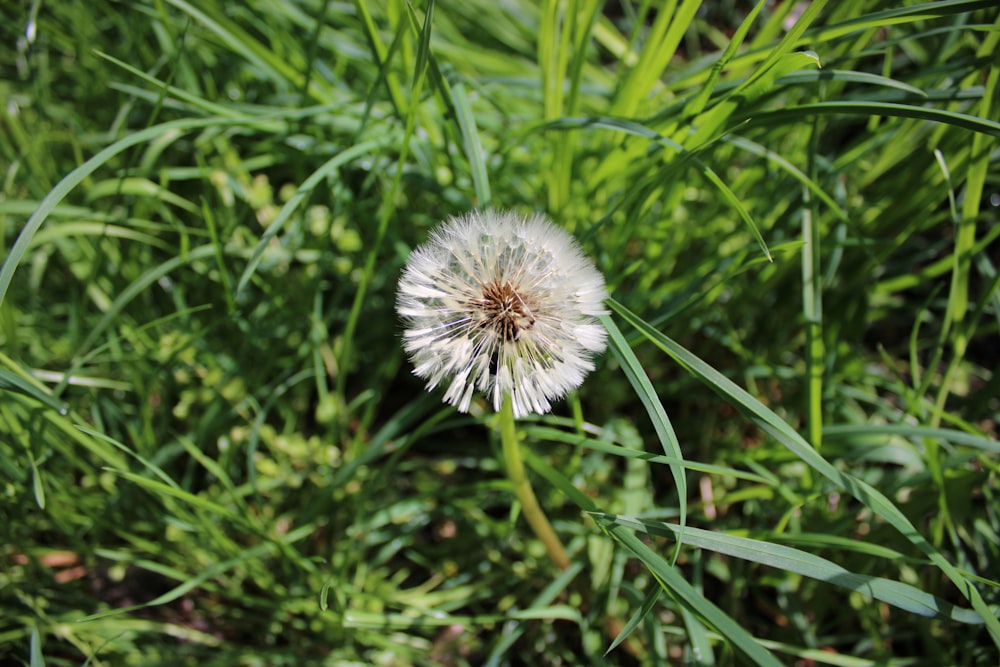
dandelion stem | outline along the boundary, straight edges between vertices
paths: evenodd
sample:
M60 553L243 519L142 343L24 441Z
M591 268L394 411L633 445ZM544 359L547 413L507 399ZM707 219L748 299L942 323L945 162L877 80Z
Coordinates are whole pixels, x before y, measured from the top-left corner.
M569 557L538 502L526 475L519 444L517 439L512 401L509 395L504 398L500 414L500 428L502 445L507 473L524 515L533 531L545 547L549 557L559 569L567 569L570 564Z

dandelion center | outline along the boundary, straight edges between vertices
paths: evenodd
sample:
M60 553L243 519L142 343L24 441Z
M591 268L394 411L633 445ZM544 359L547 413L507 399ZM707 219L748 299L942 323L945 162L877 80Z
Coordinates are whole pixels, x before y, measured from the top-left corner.
M493 281L483 285L482 297L478 305L480 320L479 325L484 328L491 329L505 342L517 341L521 331L532 328L536 322L535 317L525 297L520 294L510 282Z

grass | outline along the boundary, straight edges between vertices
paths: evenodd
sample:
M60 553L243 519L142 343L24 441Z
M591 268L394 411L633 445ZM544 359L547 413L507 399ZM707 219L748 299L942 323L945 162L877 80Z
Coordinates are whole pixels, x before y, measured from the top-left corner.
M677 0L662 3L299 1L32 2L3 27L0 218L0 470L0 661L28 665L322 665L996 664L999 644L1000 282L997 271L1000 13L990 1L765 3ZM395 284L408 253L445 216L485 205L547 213L576 236L608 280L610 349L581 389L547 415L518 422L527 474L571 561L558 568L526 523L504 473L499 423L485 402L459 415L410 375L394 310Z

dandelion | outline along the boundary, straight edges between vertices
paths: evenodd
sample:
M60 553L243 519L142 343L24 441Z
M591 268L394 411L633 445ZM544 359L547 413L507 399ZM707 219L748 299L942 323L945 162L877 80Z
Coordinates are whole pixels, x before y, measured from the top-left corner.
M578 386L594 365L591 357L605 350L606 332L595 317L606 312L602 304L607 294L603 278L570 235L539 213L526 219L514 213L486 210L450 219L435 230L427 243L416 248L407 261L398 288L397 311L406 321L404 344L417 376L426 379L429 390L450 378L444 400L466 413L476 389L490 396L495 410L500 411L504 398L509 397L516 417L549 412L550 404Z

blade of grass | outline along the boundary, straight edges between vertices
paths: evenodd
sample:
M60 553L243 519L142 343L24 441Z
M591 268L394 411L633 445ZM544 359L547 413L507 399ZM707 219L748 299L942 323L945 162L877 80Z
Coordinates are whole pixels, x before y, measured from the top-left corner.
M838 488L849 493L895 528L934 563L953 583L960 592L983 618L993 641L1000 647L1000 622L987 605L976 587L930 543L916 529L907 517L891 501L869 484L840 471L822 457L790 426L776 414L719 372L655 329L613 299L608 299L608 305L648 339L696 377L746 415L762 429L786 447L816 471L828 479Z
M374 277L377 259L395 207L396 196L400 190L411 138L414 134L430 55L430 43L435 2L429 0L425 12L424 21L419 36L418 52L409 95L412 102L407 108L404 131L400 143L396 170L390 187L383 199L379 212L377 228L369 249L344 330L338 362L341 371L337 378L336 395L344 397L346 380L350 373L355 333L369 286ZM341 419L346 420L348 414L342 414Z
M646 373L617 326L609 316L603 314L601 321L608 331L609 347L621 365L622 369L648 414L663 449L666 454L679 460L683 459L683 454L669 419ZM681 526L686 523L687 507L687 488L685 470L682 465L668 464L676 487ZM671 558L671 567L680 554L680 542Z
M760 11L764 6L767 0L760 0L747 15L728 43L725 49L711 68L708 79L696 95L690 99L684 108L684 116L691 117L698 115L705 109L723 71L741 47L749 31Z
M391 134L352 146L334 156L309 176L282 207L261 237L249 258L235 289L238 295L252 278L271 240L277 235L299 207L313 192L319 184L333 175L337 169L360 157L371 153L389 143L394 138Z
M822 449L823 395L825 372L825 352L823 310L823 275L821 265L821 240L823 234L820 228L820 218L818 208L808 188L802 188L801 231L803 243L801 251L802 311L806 334L805 364L806 406L805 414L807 425L808 440L818 453ZM810 181L815 181L817 168L815 157L818 153L819 123L814 120L808 140L809 169ZM804 480L807 489L812 487L811 475Z
M828 426L824 429L827 439L841 439L859 437L863 437L867 440L881 436L888 438L895 436L902 437L919 441L929 439L972 447L996 454L1000 454L1000 441L995 440L988 437L949 429L928 427L904 424L860 424L856 425L847 424Z
M767 651L737 622L697 591L673 566L654 552L630 530L620 525L608 523L603 527L609 535L641 561L669 595L696 614L719 633L754 664L776 667L781 664ZM576 488L565 475L534 454L526 451L525 458L530 467L563 492L584 511L598 514L602 512L591 498Z
M595 514L595 518L601 521L615 523L649 535L684 541L688 545L795 573L840 587L859 592L896 607L925 617L944 618L967 624L984 624L984 619L975 610L958 608L944 600L903 582L853 573L832 561L801 550L764 541L690 527L683 527L672 524L619 515Z
M237 122L245 122L251 125L259 124L263 119L256 117L245 117L237 121L230 117L212 117L170 121L135 132L105 148L68 174L43 198L25 224L0 267L0 305L2 305L14 273L30 243L32 238L56 206L75 188L99 168L120 153L133 146L148 142L171 132L181 134L197 129L220 126L230 126Z
M605 117L593 117L591 118L567 118L538 126L537 130L556 129L560 130L587 127L592 127L616 131L644 138L679 153L682 161L689 161L694 163L710 183L716 186L725 201L733 207L747 225L768 260L772 261L771 253L755 222L740 200L717 174L713 169L699 159L694 152L686 149L678 143L639 123L624 119Z
M474 187L477 197L479 207L488 207L492 199L486 162L471 106L464 85L458 83L450 88L451 98L453 102L463 142L463 147L471 167Z
M957 112L898 103L878 102L833 101L789 106L778 110L754 113L752 119L753 124L771 125L799 121L811 115L844 115L881 116L913 118L951 125L994 137L1000 137L1000 123L988 119Z
M302 89L305 78L286 60L252 36L235 22L223 15L218 6L214 7L208 3L199 3L200 7L196 8L184 0L166 0L166 2L189 16L214 34L236 53L254 65L259 72L277 83L287 83L291 89ZM316 90L314 85L310 90Z
M937 410L932 418L932 426L937 426L947 398L951 390L953 376L965 355L968 339L964 321L969 307L969 277L972 265L972 250L975 244L977 225L984 187L990 166L990 154L996 145L978 132L971 139L971 157L966 177L966 189L962 203L961 215L955 235L954 261L944 325L945 332L954 324L955 330L951 337L952 355L936 400ZM994 57L994 62L987 75L986 90L979 107L980 117L988 120L994 113L993 107L1000 78L1000 66L996 58L1000 44L1000 19L998 17L995 30L983 42L977 54L981 57ZM1000 130L1000 123L993 124Z
M651 463L680 466L689 470L727 476L757 483L766 483L767 479L755 474L731 468L687 460L672 456L657 455L598 440L582 437L578 434L541 426L526 424L520 428L535 439L553 442L558 442L586 448L595 451L632 459L639 459Z
M626 117L633 116L641 103L652 91L670 62L701 5L701 0L684 0L678 9L676 0L672 0L666 7L660 7L647 35L636 66L630 69L612 105L611 115Z

